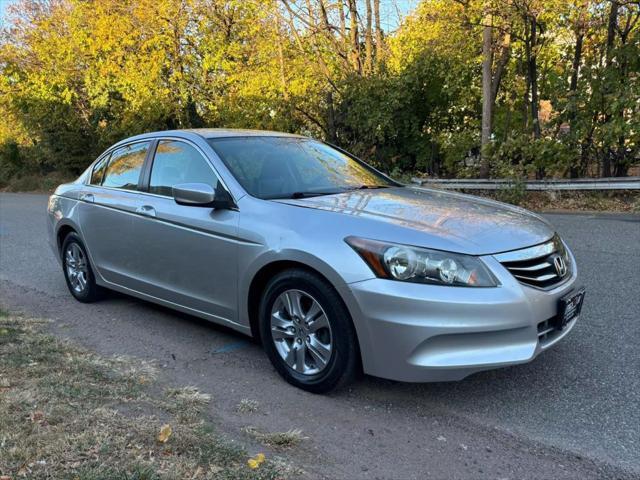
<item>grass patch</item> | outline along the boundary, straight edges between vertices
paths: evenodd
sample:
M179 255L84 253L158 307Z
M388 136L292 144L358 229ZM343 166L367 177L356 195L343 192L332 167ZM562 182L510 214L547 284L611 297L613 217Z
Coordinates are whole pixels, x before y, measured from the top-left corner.
M236 411L239 413L253 413L259 411L259 403L255 400L247 399L245 398L240 401L236 407Z
M283 478L292 470L280 461L274 462L269 459L252 468L246 452L221 438L206 419L202 410L212 399L192 386L164 391L154 386L155 370L150 364L125 358L105 358L44 333L41 327L45 322L0 312L0 475L14 479L23 477L36 479L67 478L82 480L121 479L158 480L182 478L207 479Z
M302 431L298 429L293 429L285 432L267 433L259 431L257 428L250 426L243 428L243 431L265 445L275 448L282 449L294 447L307 438L303 436Z

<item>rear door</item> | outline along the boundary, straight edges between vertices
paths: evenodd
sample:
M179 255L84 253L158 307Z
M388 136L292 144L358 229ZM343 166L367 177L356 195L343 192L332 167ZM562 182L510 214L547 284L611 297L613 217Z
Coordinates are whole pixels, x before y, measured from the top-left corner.
M172 186L182 183L206 183L215 188L220 180L209 161L197 145L182 139L167 139L159 141L151 163L147 192L141 210L143 214L136 216L135 229L134 267L137 274L137 289L145 293L213 316L224 321L237 322L237 236L239 212L234 210L216 210L209 207L186 206L177 204L172 197Z
M126 286L129 278L135 274L132 270L134 217L142 202L138 189L141 181L143 166L151 145L151 141L141 141L118 147L98 161L93 170L89 184L85 187L78 207L81 230L90 256L99 274L109 282Z

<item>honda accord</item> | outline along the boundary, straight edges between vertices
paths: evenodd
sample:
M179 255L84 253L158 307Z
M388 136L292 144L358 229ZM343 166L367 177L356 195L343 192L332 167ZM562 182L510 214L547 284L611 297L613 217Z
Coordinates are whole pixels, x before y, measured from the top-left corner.
M585 291L576 285L577 271L573 254L551 225L538 215L510 205L466 195L402 185L339 148L302 136L272 132L214 129L152 132L123 140L105 151L76 181L59 186L48 203L48 238L62 269L70 293L81 302L94 302L108 288L222 324L259 340L276 370L291 384L312 392L325 392L350 382L359 372L406 382L456 381L478 371L528 362L563 338L576 325Z

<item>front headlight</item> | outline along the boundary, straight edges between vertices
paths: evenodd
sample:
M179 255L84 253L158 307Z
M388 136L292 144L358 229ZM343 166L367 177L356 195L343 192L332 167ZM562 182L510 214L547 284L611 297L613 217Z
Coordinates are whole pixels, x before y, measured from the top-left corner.
M473 287L497 287L498 282L481 260L474 256L396 244L355 237L348 237L344 240L360 255L378 277L382 278L419 283Z

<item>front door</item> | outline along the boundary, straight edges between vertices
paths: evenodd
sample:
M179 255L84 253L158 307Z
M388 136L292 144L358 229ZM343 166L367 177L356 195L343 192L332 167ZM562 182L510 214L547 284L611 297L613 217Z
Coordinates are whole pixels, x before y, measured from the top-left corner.
M215 188L219 180L210 163L195 146L185 141L173 140L162 140L158 144L151 167L148 191L141 209L142 213L135 220L135 265L137 289L149 295L211 315L223 321L237 323L237 236L239 212L231 210L216 210L209 207L186 206L177 204L172 197L172 186L183 183L206 183Z

